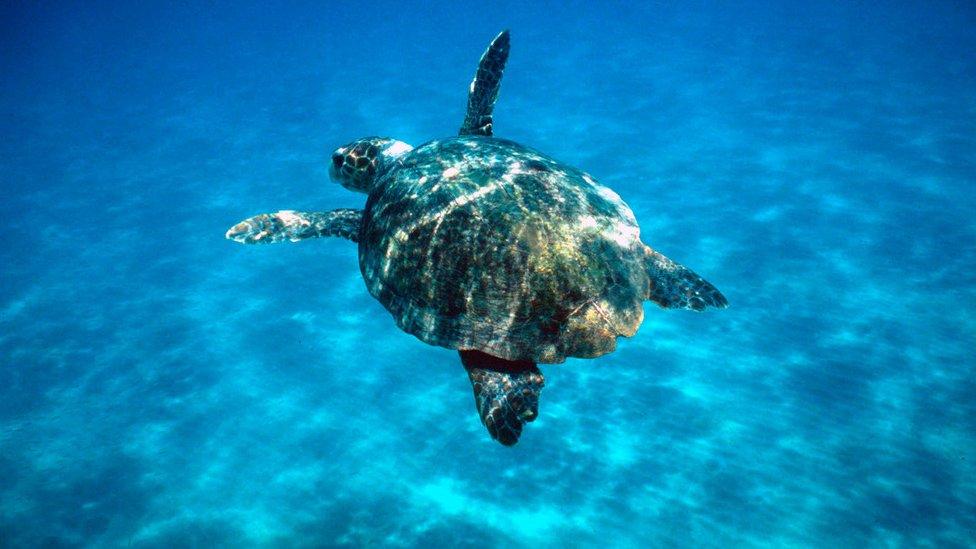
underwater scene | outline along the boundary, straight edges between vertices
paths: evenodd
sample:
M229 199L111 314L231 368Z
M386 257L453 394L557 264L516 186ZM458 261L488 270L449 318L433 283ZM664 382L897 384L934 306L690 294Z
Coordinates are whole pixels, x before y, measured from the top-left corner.
M0 547L973 547L976 534L976 4L963 0L923 2L166 2L3 2L0 6L0 216Z

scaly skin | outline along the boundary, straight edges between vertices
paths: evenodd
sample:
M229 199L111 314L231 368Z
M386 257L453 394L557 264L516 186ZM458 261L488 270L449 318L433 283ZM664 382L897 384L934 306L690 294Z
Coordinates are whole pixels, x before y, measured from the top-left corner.
M460 354L462 362L468 373L473 387L477 410L482 421L492 438L504 445L511 446L518 441L525 423L533 421L538 415L538 401L545 379L533 361L506 361L479 351L469 350L461 350Z
M499 93L501 80L509 52L509 32L505 29L491 43L481 58L475 77L471 83L465 119L458 135L476 135L491 136L493 132L493 123L492 112Z
M326 212L302 212L287 210L266 214L261 214L247 219L235 225L226 232L226 238L245 244L268 243L287 241L295 242L309 238L337 236L357 242L363 211L351 209L338 209Z
M517 443L524 424L535 419L544 379L536 363L560 363L568 357L596 357L613 351L618 337L634 335L643 320L643 301L652 300L662 307L698 310L727 306L727 300L708 281L641 243L636 218L620 197L587 174L514 142L493 138L492 114L510 47L507 30L496 36L482 57L469 93L467 113L458 137L432 141L416 148L388 137L367 137L338 148L331 157L330 176L348 189L369 194L365 210L336 210L329 212L281 212L257 215L229 229L226 237L242 243L293 241L325 236L339 236L358 242L360 268L369 291L388 309L401 328L428 343L458 350L473 387L479 416L492 437L507 446Z

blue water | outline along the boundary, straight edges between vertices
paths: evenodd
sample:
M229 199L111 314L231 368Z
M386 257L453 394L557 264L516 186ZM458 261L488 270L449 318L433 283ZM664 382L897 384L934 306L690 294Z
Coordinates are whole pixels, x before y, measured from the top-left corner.
M449 3L408 7L399 3L252 5L4 2L0 7L0 444L0 546L671 546L970 546L976 542L976 374L976 6L963 2L749 3ZM512 31L512 51L495 114L495 132L583 169L618 192L633 208L646 242L705 276L729 297L731 308L699 314L647 306L641 331L608 356L547 367L539 418L512 449L491 441L475 413L470 385L454 351L431 347L398 330L389 314L364 290L353 244L339 238L250 248L223 239L229 225L264 211L361 207L365 199L327 180L328 152L360 135L391 135L412 144L457 133L478 56L502 27Z

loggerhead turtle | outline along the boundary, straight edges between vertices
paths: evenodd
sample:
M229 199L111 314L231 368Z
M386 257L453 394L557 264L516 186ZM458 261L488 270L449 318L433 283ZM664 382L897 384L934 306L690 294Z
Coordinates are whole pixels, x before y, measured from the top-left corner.
M325 212L282 211L251 217L228 230L226 237L244 243L294 241L323 236L340 236L358 243L360 269L369 292L387 308L400 328L429 344L457 349L474 389L477 410L490 435L504 445L516 444L525 422L535 420L544 379L536 363L561 363L568 357L595 357L614 351L617 336L633 336L643 320L643 301L650 299L662 307L700 310L728 305L721 293L697 274L641 243L635 215L617 194L587 174L512 141L492 137L492 112L509 49L509 33L504 30L493 40L482 58L470 87L466 117L457 137L431 141L415 148L389 137L367 137L340 147L331 156L330 176L348 189L368 194L365 210L341 209Z

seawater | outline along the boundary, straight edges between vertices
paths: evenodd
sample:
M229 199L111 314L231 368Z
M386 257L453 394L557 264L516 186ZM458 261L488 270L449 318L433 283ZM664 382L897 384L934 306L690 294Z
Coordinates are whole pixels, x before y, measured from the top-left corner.
M976 229L976 7L963 2L627 3L623 2L259 3L4 3L0 8L0 492L0 547L581 546L972 546L976 541L976 385L974 381ZM504 27L512 32L512 51L495 114L495 132L588 171L632 206L647 243L705 276L727 295L731 308L699 314L647 306L643 328L609 356L547 367L539 418L512 449L493 443L478 420L468 380L454 351L426 346L403 332L363 287L353 244L339 238L248 248L223 239L225 229L247 216L280 209L315 210L362 206L364 199L327 180L328 153L363 135L389 135L415 145L457 133L477 60L490 39Z

